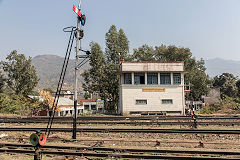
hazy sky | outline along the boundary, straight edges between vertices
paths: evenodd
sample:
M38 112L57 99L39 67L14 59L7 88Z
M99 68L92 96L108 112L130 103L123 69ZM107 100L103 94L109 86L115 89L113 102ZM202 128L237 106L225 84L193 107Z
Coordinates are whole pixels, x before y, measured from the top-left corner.
M118 29L122 28L125 32L130 42L130 53L132 53L132 49L139 47L144 44L154 46L163 44L189 47L195 57L200 58L208 59L217 57L227 59L240 60L240 0L82 0L82 12L86 14L87 20L86 24L83 28L85 33L82 43L83 49L88 49L91 41L99 42L104 50L105 34L113 23ZM75 0L0 0L0 59L3 60L11 51L15 49L24 54L32 57L42 54L54 54L64 56L67 45L69 35L61 30L65 27L76 25L76 15L72 10L72 5L79 3Z

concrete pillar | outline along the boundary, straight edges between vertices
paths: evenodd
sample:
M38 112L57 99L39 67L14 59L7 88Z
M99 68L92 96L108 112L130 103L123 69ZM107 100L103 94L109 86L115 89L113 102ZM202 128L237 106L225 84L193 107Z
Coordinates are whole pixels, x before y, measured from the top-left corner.
M160 73L158 73L158 85L160 85Z
M171 85L173 85L173 73L170 73L170 77Z
M145 77L145 85L147 85L147 72L144 73Z
M184 75L185 74L181 73L181 85L184 85Z
M132 85L134 85L134 72L131 73L132 81Z

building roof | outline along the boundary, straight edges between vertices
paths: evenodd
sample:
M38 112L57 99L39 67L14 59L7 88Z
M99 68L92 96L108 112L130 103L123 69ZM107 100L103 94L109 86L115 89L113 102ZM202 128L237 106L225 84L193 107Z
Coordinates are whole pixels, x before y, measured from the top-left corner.
M168 62L150 61L151 62L146 61L134 62L136 61L132 61L128 62L123 62L121 63L119 71L122 72L170 72L184 72L184 62Z
M59 97L58 104L58 106L73 106L74 105L74 101L68 98L63 97ZM77 105L79 105L78 103Z
M160 61L121 61L120 64L125 63L185 63L182 61L170 61L166 62Z
M38 96L28 95L29 98L34 99L39 99L40 102L43 102L45 100L40 96Z
M80 101L80 105L83 105L84 102L91 103L91 102L95 102L95 104L97 100L91 99L83 99L81 100Z

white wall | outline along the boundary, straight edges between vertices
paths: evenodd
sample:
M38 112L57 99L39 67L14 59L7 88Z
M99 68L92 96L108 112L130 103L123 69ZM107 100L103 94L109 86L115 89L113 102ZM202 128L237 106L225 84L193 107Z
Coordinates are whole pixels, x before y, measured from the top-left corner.
M68 111L72 110L73 111L74 110L74 106L70 107L68 106L64 107L66 106L60 106L59 109L59 111ZM77 106L77 109L83 109L83 106Z
M184 114L184 103L183 99L184 95L183 89L183 85L122 85L120 88L120 102L121 105L120 108L122 114L129 114L130 111L180 111ZM142 88L165 88L165 92L144 92L143 93ZM148 100L146 105L142 105L136 104L136 99L144 99ZM171 99L173 100L173 104L162 104L162 99Z
M184 114L185 107L184 84L184 62L169 63L149 62L123 62L120 66L120 87L119 96L120 100L119 105L119 113L125 115L132 111L138 112L145 111L178 111ZM145 85L138 85L134 84L134 72L145 72ZM158 85L147 85L147 72L153 72L158 73ZM167 73L171 73L171 84L165 85L160 84L160 73ZM173 84L173 73L181 73L181 84ZM124 84L124 73L131 73L132 77L132 84ZM162 104L162 99L172 99L174 104ZM147 100L147 105L142 105L136 104L136 100ZM142 88L150 88L161 89L157 91L152 91L151 89L147 91L143 92Z

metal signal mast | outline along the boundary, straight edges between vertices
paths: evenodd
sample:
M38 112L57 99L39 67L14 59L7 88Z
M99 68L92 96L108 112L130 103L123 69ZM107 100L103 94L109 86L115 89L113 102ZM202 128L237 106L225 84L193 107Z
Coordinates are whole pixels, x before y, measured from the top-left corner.
M73 11L75 8L75 12L76 12L78 16L77 18L77 22L76 39L76 48L75 65L75 77L74 94L74 111L73 124L73 128L72 139L76 139L76 130L77 126L76 128L77 112L77 73L78 67L77 69L78 61L78 54L80 47L79 43L80 39L79 41L80 33L80 18L79 18L81 15L80 11L81 7L81 0L80 0L79 4L78 9L73 5Z
M61 94L61 89L63 85L64 81L64 79L70 56L72 47L74 40L74 38L76 38L76 42L75 71L75 75L74 94L74 106L73 125L73 131L72 138L76 140L76 133L77 107L77 76L78 78L77 70L86 63L88 62L88 60L90 53L89 51L85 51L81 49L80 43L80 39L82 39L84 34L80 27L81 25L84 26L86 21L86 18L84 14L81 14L80 10L81 6L81 0L78 6L78 8L73 5L73 10L77 15L77 27L67 27L62 30L65 32L70 32L70 36L68 44L67 49L62 68L60 76L58 83L56 92L52 106L52 110L49 110L49 119L47 127L45 133L47 137L49 137L51 130L52 125L55 115L58 102L60 94ZM79 51L85 52L87 54L85 55L78 55ZM83 58L83 60L79 63L79 58Z
M76 48L75 65L75 77L74 94L74 107L73 124L73 128L72 139L76 139L76 133L77 125L76 127L77 113L77 86L78 80L77 82L78 76L77 71L79 67L80 67L88 61L84 61L89 57L90 53L89 51L85 51L81 49L80 43L79 43L83 36L83 31L80 27L85 25L86 18L84 14L81 13L81 0L80 1L77 9L74 4L73 7L73 11L78 15L77 17L77 21L76 38ZM88 55L78 55L79 51L82 51L86 53ZM79 62L79 58L85 58L80 64Z
M40 131L40 130L36 131L36 133L31 134L30 138L30 142L35 148L34 160L40 160L42 159L41 152L41 148L46 142L50 134L52 125L55 115L58 103L59 97L61 93L61 89L64 82L64 79L69 60L72 47L74 40L75 37L76 39L76 50L75 71L75 75L74 96L74 108L73 125L73 129L72 138L76 140L76 134L77 106L77 70L87 62L90 54L90 53L91 52L82 50L80 46L80 41L83 37L83 30L81 30L80 25L84 26L85 24L86 18L84 14L81 14L80 10L81 6L81 0L80 1L80 2L77 9L74 4L73 7L73 11L77 13L77 28L75 27L67 27L62 30L65 32L71 32L65 57L64 60L60 76L57 87L56 93L54 98L51 102L52 104L50 109L49 107L49 118L45 134ZM85 52L87 54L85 55L78 55L79 51ZM80 63L78 62L79 58L83 58L83 59Z

